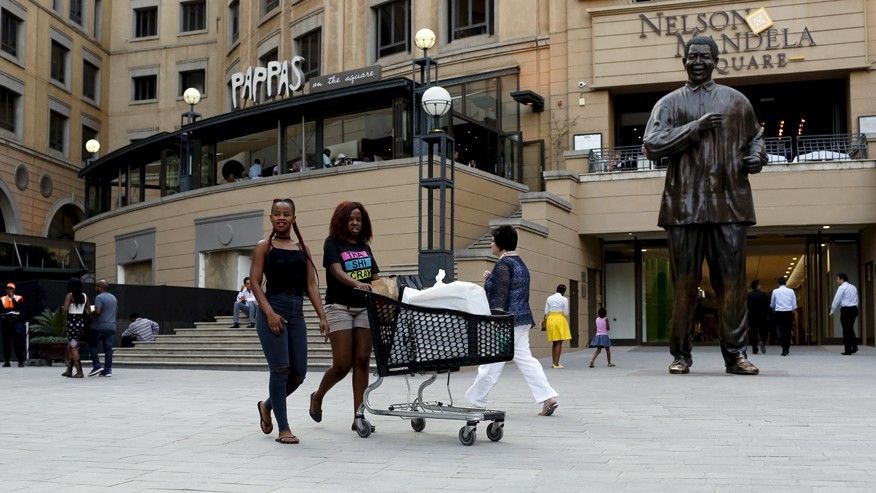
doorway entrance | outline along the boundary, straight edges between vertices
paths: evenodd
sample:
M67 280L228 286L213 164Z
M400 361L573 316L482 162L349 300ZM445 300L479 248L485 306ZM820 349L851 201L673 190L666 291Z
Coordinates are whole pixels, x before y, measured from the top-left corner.
M852 284L859 286L859 243L857 235L809 236L764 235L752 235L748 240L746 286L756 279L760 281L762 290L770 295L780 277L786 278L786 285L796 292L798 308L792 332L792 345L840 344L842 336L839 313L829 316L830 303L836 290L835 275L844 272ZM664 240L605 243L605 288L606 304L615 327L614 315L619 311L636 317L634 321L618 321L617 325L642 327L633 337L640 344L666 344L669 339L669 326L672 315L673 288L667 247ZM717 300L711 285L708 266L704 263L693 339L699 343L718 343Z

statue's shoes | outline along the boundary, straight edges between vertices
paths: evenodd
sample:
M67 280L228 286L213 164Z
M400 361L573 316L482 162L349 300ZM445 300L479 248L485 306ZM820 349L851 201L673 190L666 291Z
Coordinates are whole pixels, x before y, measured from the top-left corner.
M688 364L684 361L680 360L674 360L669 366L669 374L687 374L690 372L690 368Z
M726 367L726 372L728 373L740 375L755 375L759 374L759 370L756 366L751 363L745 358L738 359L734 365Z

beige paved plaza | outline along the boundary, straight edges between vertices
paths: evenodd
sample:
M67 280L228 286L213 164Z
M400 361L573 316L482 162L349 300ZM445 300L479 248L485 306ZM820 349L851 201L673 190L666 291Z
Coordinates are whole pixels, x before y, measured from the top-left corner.
M324 422L313 423L306 414L306 397L322 375L313 372L289 402L291 423L302 444L284 447L258 431L255 402L265 395L268 375L260 372L231 372L116 369L111 379L93 377L80 382L59 377L60 367L11 368L0 371L0 490L5 491L255 491L498 491L876 491L876 427L873 376L876 372L876 350L865 348L853 357L840 357L838 347L792 349L791 357L780 358L776 351L751 357L762 370L760 377L725 376L717 348L696 348L692 375L668 376L669 357L664 348L616 348L616 368L586 368L589 351L566 356L564 370L545 370L562 397L556 417L540 418L519 374L510 364L492 396L492 406L509 411L503 441L489 442L481 425L477 442L469 448L458 444L458 422L430 421L423 433L414 433L407 422L394 418L371 417L378 430L369 439L359 439L349 428L351 416L348 379L327 396ZM403 378L388 379L375 401L398 401L406 396ZM471 369L453 376L452 388L459 397L472 379Z

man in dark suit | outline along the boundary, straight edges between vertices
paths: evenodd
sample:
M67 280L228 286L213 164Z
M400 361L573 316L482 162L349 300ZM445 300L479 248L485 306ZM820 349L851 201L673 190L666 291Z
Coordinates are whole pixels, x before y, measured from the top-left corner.
M758 354L759 351L765 354L765 345L768 339L769 334L768 321L770 308L769 307L770 300L766 293L760 290L760 281L756 279L751 282L751 290L747 298L747 306L749 334L749 340L754 354Z

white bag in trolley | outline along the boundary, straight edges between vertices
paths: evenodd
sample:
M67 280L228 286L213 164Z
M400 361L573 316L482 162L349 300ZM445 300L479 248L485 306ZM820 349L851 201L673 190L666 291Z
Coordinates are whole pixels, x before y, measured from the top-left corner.
M427 361L439 354L444 359L465 357L469 354L467 325L461 324L451 315L447 315L447 323L438 331L433 327L416 325L416 318L411 314L400 313L399 322L408 325L409 340L396 339L395 344L402 344L412 349L414 354L409 354L414 361ZM450 309L480 315L491 315L489 304L484 288L476 284L462 281L455 281L448 284L443 283L445 272L442 268L436 276L436 283L432 287L422 290L405 288L401 302L412 305L433 308ZM399 354L394 349L393 354Z

